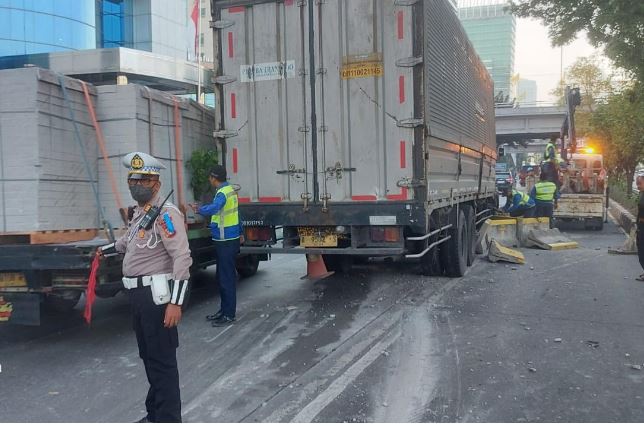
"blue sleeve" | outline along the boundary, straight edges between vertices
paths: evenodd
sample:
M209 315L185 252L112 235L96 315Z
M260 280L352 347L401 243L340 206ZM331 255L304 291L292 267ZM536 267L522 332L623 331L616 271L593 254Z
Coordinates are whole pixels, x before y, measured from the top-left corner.
M561 194L558 188L557 188L555 192L554 197L555 200L559 200L561 196Z
M213 200L213 204L207 204L200 207L198 213L203 216L212 216L216 214L223 208L226 203L226 196L222 193L218 193Z
M522 197L521 196L519 193L512 198L512 203L511 207L507 209L507 212L511 213L515 211L518 207Z
M536 187L533 187L531 190L530 195L529 193L530 198L533 198L531 199L536 200Z

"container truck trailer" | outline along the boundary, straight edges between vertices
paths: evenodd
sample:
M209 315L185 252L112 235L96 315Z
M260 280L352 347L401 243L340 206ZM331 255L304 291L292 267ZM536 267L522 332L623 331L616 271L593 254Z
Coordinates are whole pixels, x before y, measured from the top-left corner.
M495 172L496 150L492 80L467 37L451 5L445 0L330 0L322 1L213 0L212 21L217 59L215 81L220 114L215 135L220 142L231 181L239 186L240 211L246 230L245 253L300 253L323 256L330 270L346 269L356 257L388 257L420 261L424 272L462 276L473 260L473 234L495 204Z

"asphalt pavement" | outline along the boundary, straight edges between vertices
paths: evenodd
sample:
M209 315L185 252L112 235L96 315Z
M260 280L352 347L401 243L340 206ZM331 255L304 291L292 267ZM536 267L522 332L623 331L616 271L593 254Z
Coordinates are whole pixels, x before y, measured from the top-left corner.
M335 275L315 283L299 280L306 270L303 257L281 255L261 264L257 276L239 282L237 323L225 329L211 328L204 317L217 309L219 298L214 286L214 270L205 271L196 278L203 286L192 294L193 301L180 326L179 358L184 421L233 422L364 422L517 422L616 422L644 421L644 369L644 284L633 279L642 272L636 256L608 255L608 247L619 247L626 237L613 223L600 232L569 229L563 231L580 244L580 249L552 252L524 248L526 265L492 264L480 257L464 278L423 277L414 265L377 262L356 266L349 275ZM82 302L70 316L45 315L45 325L38 327L0 326L0 410L3 422L131 422L143 416L147 384L131 327L127 298L98 299L91 328L82 323Z

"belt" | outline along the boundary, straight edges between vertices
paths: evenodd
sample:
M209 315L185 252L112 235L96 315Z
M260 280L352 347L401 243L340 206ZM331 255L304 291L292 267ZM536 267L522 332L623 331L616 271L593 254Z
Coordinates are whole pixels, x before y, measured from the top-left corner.
M138 276L134 277L123 277L122 280L125 288L129 290L137 288L142 288L151 286L153 278L153 276ZM159 274L167 279L171 278L171 274Z

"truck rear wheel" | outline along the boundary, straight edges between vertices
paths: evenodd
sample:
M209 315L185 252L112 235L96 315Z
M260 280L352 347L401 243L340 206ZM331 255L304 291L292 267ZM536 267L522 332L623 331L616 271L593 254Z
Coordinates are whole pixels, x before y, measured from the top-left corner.
M61 313L67 313L71 312L78 302L83 292L75 290L67 290L48 294L44 301L45 308L54 312Z
M237 261L237 270L240 276L246 278L250 277L255 275L258 269L259 263L260 261L257 255L251 254L242 258Z
M464 209L467 227L467 245L468 249L467 254L467 267L471 266L474 262L475 258L475 248L474 246L477 238L476 225L476 220L474 208L470 206L465 206Z
M429 276L437 276L442 275L443 270L439 254L440 247L435 247L422 257L420 265L421 265L421 271L422 275Z
M443 257L445 264L446 274L451 277L462 277L465 273L467 269L467 262L469 247L469 241L467 233L467 224L465 215L462 209L453 209L452 214L450 214L452 227L449 231L450 238L440 250L446 254Z

